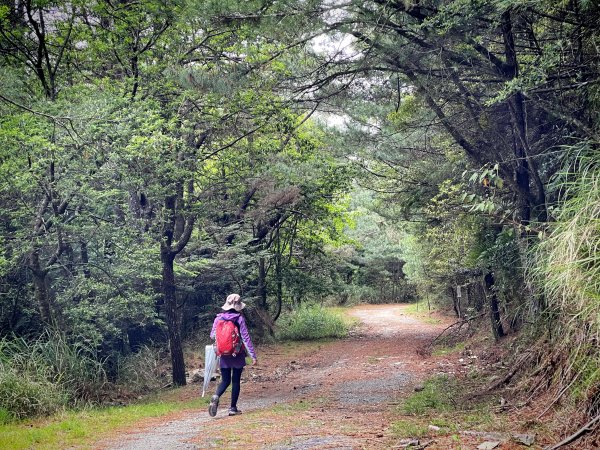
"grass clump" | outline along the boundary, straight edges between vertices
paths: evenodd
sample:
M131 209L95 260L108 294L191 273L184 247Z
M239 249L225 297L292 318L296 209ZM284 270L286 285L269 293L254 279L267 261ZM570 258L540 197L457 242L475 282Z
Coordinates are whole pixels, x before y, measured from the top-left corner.
M435 311L435 310L430 309L425 301L420 300L420 301L413 303L409 304L404 310L405 313L409 315L417 318L428 324L438 324L441 322L438 318L431 317L431 313Z
M426 425L420 424L410 420L399 420L391 423L391 432L396 436L403 438L420 438L428 434L428 428Z
M48 415L55 412L67 403L67 394L58 384L42 379L37 379L31 376L25 376L9 369L0 371L0 423L6 423L16 419L20 419L37 415Z
M505 423L496 416L491 408L496 401L493 397L475 398L471 395L473 391L479 389L482 385L472 384L462 378L460 380L446 375L438 375L425 381L423 389L409 396L399 407L399 412L404 415L402 423L414 424L417 428L432 425L439 428L439 430L426 428L428 433L446 434L455 432L460 429L491 431L504 431ZM405 433L404 437L421 437L413 431L412 433ZM409 425L403 425L406 430L410 430Z
M80 408L114 401L115 397L121 397L126 400L139 395L158 390L167 383L161 364L163 356L160 350L149 347L144 347L126 357L117 358L113 367L113 381L109 382L105 369L109 365L97 355L94 349L69 339L61 333L49 331L36 339L30 341L20 338L0 338L0 424L32 417L49 415L68 408Z
M349 328L348 324L340 314L319 306L303 306L280 320L277 338L284 340L313 340L325 338L339 338L347 336Z
M126 386L128 390L138 393L144 393L156 391L169 382L163 370L161 363L165 358L161 349L147 346L142 346L138 351L118 360L118 368L117 375L119 384Z
M66 406L76 406L92 402L107 380L101 364L83 347L68 342L62 334L49 332L32 342L21 339L12 339L4 338L0 340L0 419L5 422L13 419L21 419L34 416L51 414Z
M438 412L443 411L449 411L453 410L456 403L455 398L457 394L456 382L444 375L433 377L425 382L422 390L411 395L401 406L402 411L406 414L413 415L423 415L433 410Z
M432 353L433 356L443 356L452 353L458 352L463 350L467 347L465 342L459 342L452 346L446 346L439 348L435 349Z
M391 430L397 437L422 439L426 436L435 439L441 438L444 444L449 444L449 439L455 440L458 445L461 441L459 434L453 434L460 430L505 431L505 423L493 414L490 408L492 399L473 398L469 393L477 386L465 386L465 379L460 380L444 375L438 375L427 380L423 385L423 389L409 396L397 409L401 416L391 424Z

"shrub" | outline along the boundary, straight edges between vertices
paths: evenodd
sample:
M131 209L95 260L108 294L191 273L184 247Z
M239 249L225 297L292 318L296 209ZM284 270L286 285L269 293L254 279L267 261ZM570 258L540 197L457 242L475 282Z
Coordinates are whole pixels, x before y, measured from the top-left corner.
M65 336L57 332L47 334L30 345L32 360L36 362L43 371L47 373L50 380L58 384L69 394L71 403L96 400L98 395L106 381L106 375L101 361L98 361L93 350L75 342L69 342Z
M348 332L348 326L341 316L325 308L317 306L303 306L280 320L279 327L277 334L278 338L285 340L312 340L324 338L336 338L345 337Z

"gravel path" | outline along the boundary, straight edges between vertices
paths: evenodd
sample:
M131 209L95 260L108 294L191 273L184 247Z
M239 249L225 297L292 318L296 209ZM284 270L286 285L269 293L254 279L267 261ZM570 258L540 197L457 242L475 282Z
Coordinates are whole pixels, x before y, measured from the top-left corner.
M231 418L226 415L227 396L222 398L222 405L216 418L210 418L205 410L194 411L168 418L154 419L97 444L92 448L108 450L183 450L208 448L321 449L390 448L390 434L386 431L390 421L390 410L400 396L405 395L432 366L416 352L417 348L438 333L441 325L426 324L405 314L405 305L371 305L352 308L350 313L360 320L359 330L348 339L321 344L299 344L294 350L269 347L260 349L260 366L248 368L244 375L240 404L245 414ZM382 322L387 324L384 331L377 325ZM277 407L290 409L278 411Z
M119 436L99 447L112 450L191 450L205 448L191 442L201 431L204 424L216 420L225 413L227 409L222 409L216 419L209 417L205 410L195 411L177 419L165 421L162 425L150 428L148 427ZM253 399L244 403L246 413L272 405L275 399Z

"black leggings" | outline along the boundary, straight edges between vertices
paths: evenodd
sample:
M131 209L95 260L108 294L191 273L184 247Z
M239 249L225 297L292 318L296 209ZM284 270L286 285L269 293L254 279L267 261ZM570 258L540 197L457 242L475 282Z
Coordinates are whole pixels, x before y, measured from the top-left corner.
M220 397L225 391L230 384L232 384L231 401L231 408L237 407L237 401L239 397L240 391L240 387L241 375L244 368L220 368L221 376L221 381L217 388L216 395Z

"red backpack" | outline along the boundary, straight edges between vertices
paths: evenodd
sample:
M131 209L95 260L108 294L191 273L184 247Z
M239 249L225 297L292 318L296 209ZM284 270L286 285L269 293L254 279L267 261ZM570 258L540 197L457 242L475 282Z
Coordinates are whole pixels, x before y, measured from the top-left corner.
M220 319L217 323L215 336L216 338L216 352L217 356L227 355L236 356L242 351L242 341L237 324L231 320Z

